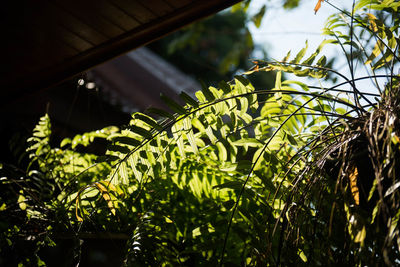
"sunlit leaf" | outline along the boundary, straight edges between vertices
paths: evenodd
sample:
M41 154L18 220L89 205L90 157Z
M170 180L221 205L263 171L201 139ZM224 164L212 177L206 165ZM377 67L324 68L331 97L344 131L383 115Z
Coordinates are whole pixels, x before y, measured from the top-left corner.
M384 46L383 42L379 39L376 43L374 47L372 52L364 64L367 65L369 64L383 52Z
M198 150L195 138L192 127L191 120L189 117L187 117L183 119L183 126L190 145L192 147L193 153L197 154L198 152Z
M366 237L366 233L367 234L365 226L363 226L361 230L357 232L357 233L354 240L355 243L363 243Z
M121 179L120 182L123 184L128 184L129 182L129 178L127 168L125 160L124 162L121 162L119 166L119 175Z
M23 194L23 192L21 189L19 196L17 200L17 202L21 210L26 210L27 206L26 202L27 200Z
M304 56L308 48L308 41L305 42L305 47L301 49L295 57L295 59L291 62L294 63L299 63Z
M221 142L217 142L216 145L218 149L218 156L220 161L223 162L227 160L228 156L227 151L223 143Z
M304 252L300 249L298 249L298 254L301 259L303 262L307 262L308 259L307 258Z
M177 128L176 123L172 128L172 132L175 140L177 144L179 152L182 158L185 158L186 155L184 146L183 137L181 132L180 129Z
M282 74L281 71L278 71L276 76L275 85L275 90L282 90L281 82L281 78ZM282 92L278 92L274 94L274 95L276 102L280 105L278 106L282 106L283 102L282 101Z
M259 28L261 25L262 20L264 16L266 10L266 6L264 4L257 13L257 14L254 15L251 19L256 27Z

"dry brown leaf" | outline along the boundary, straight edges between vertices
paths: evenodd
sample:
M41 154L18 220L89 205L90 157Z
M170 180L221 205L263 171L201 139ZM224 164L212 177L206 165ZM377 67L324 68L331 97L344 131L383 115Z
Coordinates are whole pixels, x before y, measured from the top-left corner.
M353 165L350 170L349 178L350 184L350 190L356 205L358 205L360 204L359 195L359 190L357 186L358 170L356 166L354 165Z
M370 23L369 27L373 32L377 32L378 31L378 27L376 23L377 19L373 14L369 13L365 14L368 16L369 22Z
M115 217L116 214L116 210L113 204L113 202L109 193L107 187L105 187L102 183L98 182L95 183L95 184L99 191L101 192L102 196L107 203L107 205L109 208L111 212ZM110 183L108 183L108 185L110 188L111 189L115 189L115 186Z
M75 213L76 217L79 222L83 222L83 218L79 215L79 208L80 204L79 206L80 201L79 203L80 200L78 196L76 198L76 204Z
M315 7L314 9L315 13L316 14L320 8L321 7L321 3L325 1L323 0L318 0L318 2Z

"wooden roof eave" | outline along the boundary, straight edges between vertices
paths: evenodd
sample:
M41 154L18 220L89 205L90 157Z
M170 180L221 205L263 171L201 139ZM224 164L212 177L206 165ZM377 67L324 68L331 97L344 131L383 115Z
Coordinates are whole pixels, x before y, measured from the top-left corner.
M211 1L195 0L182 7L176 9L172 12L154 19L120 35L109 39L102 43L68 58L59 63L32 73L21 73L22 77L15 80L8 80L5 76L5 82L2 83L5 87L0 95L4 99L12 100L17 98L23 94L31 93L37 90L51 86L84 71L133 49L144 45L195 21L210 15L228 7L240 1L238 0L215 0Z

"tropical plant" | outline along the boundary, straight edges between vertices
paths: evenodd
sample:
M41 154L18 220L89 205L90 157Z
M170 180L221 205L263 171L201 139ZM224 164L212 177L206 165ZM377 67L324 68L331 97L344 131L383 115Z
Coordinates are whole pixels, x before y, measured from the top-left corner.
M10 170L2 181L10 184L14 198L1 197L1 213L25 212L27 225L20 227L27 232L29 223L38 222L34 229L43 229L47 238L55 238L59 232L72 231L78 240L81 233L94 230L129 234L125 262L127 266L179 265L187 266L302 265L324 265L328 264L361 265L398 264L400 250L399 215L400 162L399 77L395 72L399 62L399 1L361 0L354 4L350 12L342 10L329 18L324 31L327 38L314 52L307 56L307 46L293 57L289 54L281 61L256 60L254 67L243 75L272 72L276 75L274 88L256 90L245 76L236 76L232 81L219 83L218 87L205 87L196 93L196 100L182 92L183 107L164 95L163 100L174 113L150 108L147 114L134 113L129 124L122 128L111 127L64 140L57 149L50 146L50 119L44 116L35 129L28 151L32 160L23 183L39 181L54 187L46 194L38 191L47 189L27 184L17 193L19 184ZM347 74L330 68L322 51L326 44L341 47L348 65ZM105 155L96 155L84 151L100 139L108 141ZM10 221L3 234L8 243L1 247L12 246L19 235ZM283 72L310 78L305 81L283 79ZM362 63L370 71L361 77L356 67ZM338 76L336 84L325 82L328 75ZM40 238L41 246L50 245ZM311 85L313 80L318 80L319 86ZM358 81L371 81L367 85Z

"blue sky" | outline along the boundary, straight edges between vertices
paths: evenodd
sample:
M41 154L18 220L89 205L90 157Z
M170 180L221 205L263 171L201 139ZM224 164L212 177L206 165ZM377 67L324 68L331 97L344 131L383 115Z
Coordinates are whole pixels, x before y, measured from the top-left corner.
M269 59L281 60L287 53L290 49L292 56L296 55L305 45L305 41L308 40L309 47L308 54L311 54L326 37L321 34L323 28L328 17L338 11L324 1L321 8L316 15L314 12L314 8L318 0L303 0L298 8L289 11L282 8L282 0L253 0L250 8L250 12L256 12L265 3L270 7L266 12L260 28L256 28L252 23L250 27L255 43L264 47L268 54ZM342 57L336 64L334 68L349 77L349 70L342 52L337 46L332 45L328 45L324 47L322 54L326 55L328 59L338 55ZM353 0L329 0L330 3L342 9L351 10ZM366 91L376 93L376 89L371 84L369 80L365 80L359 83L363 88L367 88ZM359 64L357 70L356 76L359 75L365 76L366 74L363 64ZM315 80L309 81L316 85L320 82ZM288 78L294 78L290 74Z
M289 11L278 7L282 5L282 0L273 0L269 1L263 0L253 0L251 10L257 10L265 3L272 8L267 9L264 19L260 28L256 28L253 24L249 26L256 44L262 45L267 48L268 54L271 58L280 59L284 57L289 50L294 54L304 47L306 39L309 41L310 51L317 47L324 38L321 34L322 29L328 16L336 12L328 3L322 3L322 6L316 15L313 10L318 0L303 0L298 8ZM350 9L352 0L331 0L330 2L338 7Z

